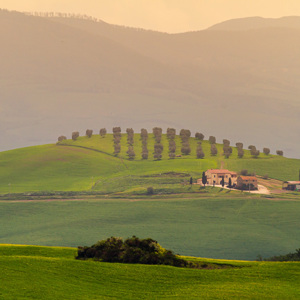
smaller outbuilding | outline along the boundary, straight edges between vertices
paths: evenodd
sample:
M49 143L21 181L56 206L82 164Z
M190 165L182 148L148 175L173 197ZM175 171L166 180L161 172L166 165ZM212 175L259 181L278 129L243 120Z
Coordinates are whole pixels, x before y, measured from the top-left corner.
M283 188L284 190L295 191L300 191L300 181L285 181L283 184Z
M245 190L256 190L258 189L258 185L257 178L254 176L238 176L237 180L236 189Z

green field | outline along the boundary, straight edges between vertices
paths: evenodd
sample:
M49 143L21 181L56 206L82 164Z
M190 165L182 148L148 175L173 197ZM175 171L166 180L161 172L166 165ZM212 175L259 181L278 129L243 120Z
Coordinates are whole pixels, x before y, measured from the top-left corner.
M192 151L190 155L179 157L173 160L168 159L168 141L164 134L162 140L164 148L162 160L157 161L153 159L152 151L154 143L153 137L150 133L148 141L149 160L141 160L141 141L138 134L135 135L134 147L136 154L136 159L132 161L128 160L126 155L127 147L126 135L122 135L122 151L118 157L113 156L113 146L112 135L108 134L105 138L95 135L90 138L81 136L77 141L67 140L57 145L48 145L31 147L13 150L0 153L0 194L24 193L42 191L96 191L103 194L120 192L138 194L145 194L147 187L153 186L158 193L180 193L189 191L185 185L191 176L196 179L201 177L202 172L210 168L217 168L222 166L231 170L238 171L246 169L259 175L264 175L281 180L297 180L300 167L300 160L292 159L271 155L267 156L262 154L256 159L251 157L249 151L245 151L245 157L241 159L237 157L237 150L233 147L233 155L228 159L224 159L222 145L217 145L219 152L217 156L210 156L210 144L206 141L202 141L205 159L196 159L196 147L197 141L191 137L190 142ZM177 154L180 154L180 138L176 136Z
M245 262L233 261L222 261L202 259L197 260L218 264L229 264L234 268L207 270L187 269L165 266L136 265L107 263L88 261L78 261L73 258L77 249L67 248L53 248L22 246L0 245L1 283L0 298L5 299L159 299L163 298L184 299L300 299L300 263Z
M299 201L277 200L254 196L235 194L216 192L214 197L204 194L200 197L192 196L159 198L155 196L151 198L110 199L92 199L57 201L26 201L18 202L10 201L0 202L0 243L54 246L69 246L90 245L98 240L113 236L117 236L125 238L135 235L142 238L152 237L160 242L163 247L172 249L178 254L214 258L255 260L258 254L266 257L291 252L300 246L300 208Z

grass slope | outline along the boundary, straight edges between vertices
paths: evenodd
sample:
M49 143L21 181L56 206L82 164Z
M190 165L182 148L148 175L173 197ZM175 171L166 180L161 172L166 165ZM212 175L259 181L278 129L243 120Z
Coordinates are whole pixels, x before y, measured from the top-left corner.
M227 263L238 267L233 268L214 270L200 270L186 269L164 266L135 265L102 263L90 261L78 261L74 259L75 249L0 245L0 257L1 271L0 275L1 285L0 297L4 299L148 299L166 298L185 299L299 299L300 291L299 283L300 275L300 263L249 262L204 260L214 263Z
M142 145L139 134L135 134L134 148L136 153L136 159L132 161L127 160L127 142L125 133L121 139L122 148L119 158L113 155L113 136L109 133L105 138L95 135L90 138L81 136L77 141L67 140L58 145L48 145L24 148L0 153L0 193L15 193L39 191L85 191L92 190L105 193L121 192L132 193L145 193L147 187L152 186L159 192L175 193L188 191L183 183L189 180L190 176L197 178L201 177L201 173L209 168L215 168L223 166L232 170L239 171L245 168L260 175L268 174L272 178L283 180L297 180L300 167L300 160L292 159L271 155L267 156L262 153L258 159L251 158L249 151L247 150L243 159L237 158L237 150L233 147L233 155L228 159L224 159L222 145L217 145L218 151L218 156L210 156L210 144L204 140L202 144L206 159L196 159L196 149L197 141L193 138L189 139L192 151L190 155L179 157L173 160L168 159L168 142L165 134L162 138L164 148L162 160L158 161L153 160L154 139L151 133L148 140L149 160L141 160ZM176 137L177 148L176 153L180 155L180 138Z
M166 248L172 249L177 253L184 255L218 258L255 260L259 254L265 257L293 251L300 246L300 223L299 218L300 210L299 201L269 200L255 196L243 196L216 192L215 196L205 194L200 198L194 198L189 195L187 198L159 198L155 197L140 199L107 199L64 201L15 202L9 201L0 203L0 243L29 244L55 246L67 246L90 245L99 240L111 236L119 236L125 238L136 235L142 238L152 237L157 240Z

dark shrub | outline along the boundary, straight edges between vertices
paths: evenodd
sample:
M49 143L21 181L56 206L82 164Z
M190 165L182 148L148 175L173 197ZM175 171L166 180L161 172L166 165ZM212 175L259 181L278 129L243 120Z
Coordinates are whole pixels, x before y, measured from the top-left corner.
M153 187L148 187L147 190L147 195L153 195L154 194L154 190Z
M188 262L178 257L171 251L163 248L153 239L140 239L134 236L124 241L120 238L113 237L98 242L90 247L78 247L78 254L76 259L84 259L93 258L108 262L134 263L151 264L162 264L180 267L184 267L188 266Z

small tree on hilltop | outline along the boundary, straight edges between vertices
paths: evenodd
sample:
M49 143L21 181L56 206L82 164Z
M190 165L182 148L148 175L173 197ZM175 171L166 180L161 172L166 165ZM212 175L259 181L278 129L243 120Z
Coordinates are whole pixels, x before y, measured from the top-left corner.
M197 158L199 159L203 159L205 155L203 151L202 146L201 144L198 144L196 151Z
M160 159L162 158L163 146L162 144L158 143L157 142L154 146L154 158L159 160Z
M86 132L86 136L89 138L91 138L92 134L93 134L93 130L89 129L87 129Z
M277 155L282 156L283 156L283 151L281 150L277 150L276 153Z
M118 136L121 137L121 128L119 127L114 127L113 130L113 136L116 137Z
M126 129L127 135L127 142L129 145L133 145L134 141L134 132L132 128L128 128Z
M237 148L240 149L238 148L243 149L243 143L239 142L237 142L236 145Z
M175 153L176 151L176 142L174 140L170 139L169 142L169 152L171 153Z
M226 158L230 158L228 157L230 156L232 152L232 148L226 144L225 146L224 144L223 151L225 153L223 153Z
M169 139L173 139L171 140L175 139L176 133L176 129L172 128L168 128L167 131L167 138Z
M148 151L147 146L143 145L142 150L142 159L148 159Z
M72 135L72 140L75 140L73 141L77 140L78 136L79 138L79 132L77 131L75 132L73 132Z
M209 139L210 144L215 144L216 142L216 138L214 136L210 136Z
M116 136L113 138L113 142L116 144L120 143L121 139L121 136Z
M58 142L62 142L62 141L67 139L66 136L59 136L58 138Z
M156 140L160 138L161 140L162 132L162 128L156 127L153 128L153 133L154 137Z
M212 156L216 156L218 152L217 148L215 144L211 144L211 154Z
M191 149L189 143L183 143L181 149L182 154L185 155L189 155L191 151Z
M191 135L191 131L186 129L181 129L180 134L180 138L181 136L182 143L187 143Z
M263 148L263 152L265 155L269 155L270 153L270 149L268 148Z
M229 148L230 142L230 141L226 139L223 139L223 144L224 146L228 146Z
M104 138L107 133L107 132L106 128L102 128L102 130L101 128L99 133L102 138Z
M142 130L141 128L141 139L143 140L147 140L148 136L148 131L147 130L143 128Z
M253 146L250 151L251 155L255 158L256 158L260 155L260 151L256 149L257 148Z
M201 133L197 132L195 135L195 138L202 141L204 139L204 135Z
M243 158L244 154L244 150L242 148L238 148L238 156L239 158Z

